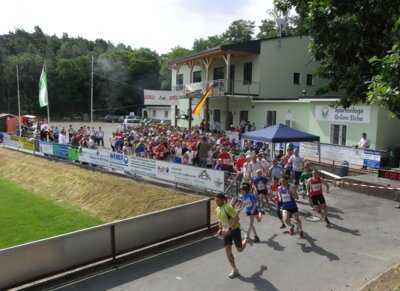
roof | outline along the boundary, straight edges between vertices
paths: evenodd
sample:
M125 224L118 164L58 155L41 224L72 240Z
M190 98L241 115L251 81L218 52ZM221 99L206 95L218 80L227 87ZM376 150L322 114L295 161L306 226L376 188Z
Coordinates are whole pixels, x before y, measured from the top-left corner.
M227 53L231 53L237 55L260 54L260 40L252 40L252 41L230 44L223 45L203 51L192 54L179 58L169 61L169 65L185 64L187 61L191 61L196 60L201 61L205 57L218 57L222 55Z
M15 117L15 115L7 113L0 113L0 118L5 117L9 117L10 116Z
M278 124L273 126L262 129L245 133L242 136L242 138L252 140L276 143L287 142L315 141L319 141L321 137L314 135L298 130L294 129L282 124Z

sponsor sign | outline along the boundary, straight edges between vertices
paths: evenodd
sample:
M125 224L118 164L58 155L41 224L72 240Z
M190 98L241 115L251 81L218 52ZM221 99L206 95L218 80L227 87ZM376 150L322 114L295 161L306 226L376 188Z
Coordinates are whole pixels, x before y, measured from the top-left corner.
M156 161L156 177L160 179L171 181L177 183L193 186L197 188L202 188L222 192L224 191L224 172L215 170L191 166L180 164L166 162L160 161Z
M171 182L194 186L192 187L207 189L222 192L224 191L224 172L181 164L167 162L137 157L131 157L131 172L135 174L152 177Z
M301 142L299 147L300 153L302 156L306 156L311 157L318 158L318 143L314 142Z
M179 101L179 97L177 92L171 91L148 90L147 90L144 90L144 104L147 105L178 105Z
M13 136L4 133L3 138L3 142L5 146L15 148L19 148L20 146L21 145L18 137Z
M156 177L156 160L146 158L136 157L131 157L131 171L134 175L135 174L152 177Z
M70 160L79 161L79 148L69 147L68 150L68 159Z
M53 143L53 154L54 156L62 158L67 159L69 158L68 147L68 145L67 144L63 144Z
M331 145L329 144L321 144L321 159L324 159L336 161L347 161L352 164L356 165L365 166L373 168L380 168L380 163L381 155L379 151L370 150L347 147ZM318 157L318 147L316 142L314 146L313 143L300 143L300 155L307 157L311 157L315 158Z
M352 106L345 109L341 107L335 108L328 106L317 105L315 109L315 114L316 120L325 121L330 121L344 123L370 123L371 110L369 106Z
M40 141L39 144L39 148L41 153L49 155L53 155L53 143L44 141Z
M79 155L79 161L86 163L104 167L110 167L110 161L109 157L110 153L107 151L102 151L94 149L81 148L83 149ZM122 168L117 168L120 169Z
M114 169L122 170L124 171L131 172L131 168L130 157L126 155L121 154L112 152L113 153L108 152L109 162L109 167L110 167Z

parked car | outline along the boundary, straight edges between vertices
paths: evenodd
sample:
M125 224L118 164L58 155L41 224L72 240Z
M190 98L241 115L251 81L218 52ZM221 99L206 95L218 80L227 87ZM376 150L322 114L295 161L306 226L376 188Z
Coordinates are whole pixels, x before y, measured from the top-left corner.
M119 123L123 123L124 119L142 119L142 117L135 115L124 115L119 118Z
M132 128L137 128L142 126L141 119L137 118L127 118L123 120L123 123L125 127L129 129Z
M120 117L119 115L106 115L103 120L106 122L118 122Z

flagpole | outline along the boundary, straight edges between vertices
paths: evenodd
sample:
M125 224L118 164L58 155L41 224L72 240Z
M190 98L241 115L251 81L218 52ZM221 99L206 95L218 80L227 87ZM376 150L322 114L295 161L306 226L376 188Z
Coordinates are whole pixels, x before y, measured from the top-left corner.
M91 111L91 126L93 122L93 83L94 67L94 58L92 54L92 63L91 70L92 68L91 73L91 108L90 113Z
M19 76L18 65L16 65L17 82L17 90L18 104L18 108L19 124L19 134L20 138L22 136L22 132L21 117L20 99L19 80Z
M50 120L49 105L49 101L48 92L47 95L47 107L48 123L48 128L50 128ZM46 63L44 63L44 69L46 73L46 80L47 78L47 72ZM46 89L47 91L47 88Z

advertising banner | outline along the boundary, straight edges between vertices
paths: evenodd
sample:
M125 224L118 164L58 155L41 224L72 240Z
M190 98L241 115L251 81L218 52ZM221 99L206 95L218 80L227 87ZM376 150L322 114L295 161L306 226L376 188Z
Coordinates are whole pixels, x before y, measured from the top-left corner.
M5 146L18 149L19 148L21 144L18 137L12 136L8 134L4 133L3 136L3 142Z
M224 192L224 172L215 170L191 166L160 161L156 161L156 177L160 179L171 181L177 183L189 185L199 188L209 189L215 191Z
M340 162L347 161L351 164L370 167L373 168L380 168L380 163L381 155L379 151L340 146L333 145L327 144L321 144L321 159L331 160ZM300 143L300 155L305 157L309 157L318 158L318 150L317 143Z
M156 177L156 160L145 158L135 157L131 157L131 171L134 175L135 174L152 177Z
M79 161L79 148L69 147L68 148L68 159L70 160Z
M53 143L53 154L54 156L66 159L70 158L69 157L68 146L67 144L63 144Z
M147 105L178 105L179 101L179 97L177 92L171 91L148 90L147 90L144 90L144 104Z
M108 153L109 161L109 167L113 168L114 169L122 170L124 171L131 172L131 167L130 158L129 156L117 153Z
M79 161L86 163L104 167L110 167L109 151L103 151L105 150L100 151L95 149L91 149L83 148L82 149L79 155Z
M40 152L44 154L51 155L53 155L53 143L44 141L40 141L39 144Z

